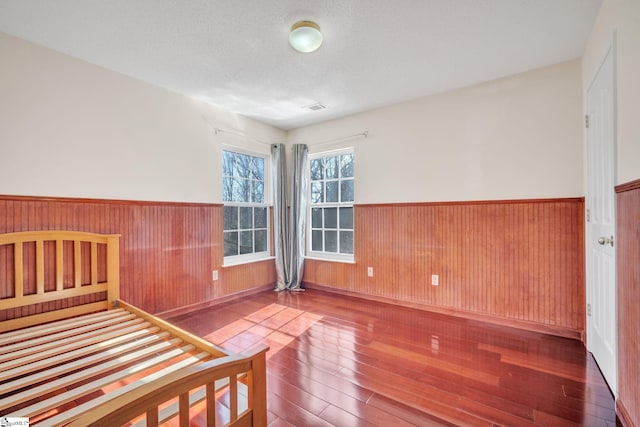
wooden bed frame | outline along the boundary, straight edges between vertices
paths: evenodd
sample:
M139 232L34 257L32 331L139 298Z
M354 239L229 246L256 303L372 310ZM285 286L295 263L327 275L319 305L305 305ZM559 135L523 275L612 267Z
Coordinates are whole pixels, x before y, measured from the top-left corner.
M235 355L124 302L119 299L119 236L69 231L35 231L0 234L0 417L29 418L30 425L47 426L113 426L122 425L155 426L171 421L171 425L193 425L266 426L266 346L261 346L249 354Z

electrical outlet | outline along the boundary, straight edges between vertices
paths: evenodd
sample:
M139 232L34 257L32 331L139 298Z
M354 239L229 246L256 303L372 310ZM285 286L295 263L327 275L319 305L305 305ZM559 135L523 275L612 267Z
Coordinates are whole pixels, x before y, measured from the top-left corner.
M431 348L433 352L437 353L439 350L439 337L435 335L432 335L431 340Z
M438 286L439 284L439 276L435 274L432 274L431 279L431 284L434 286Z
M367 273L368 277L373 277L374 273L373 271L373 267L368 267L367 269Z
M212 279L213 281L217 281L219 278L218 270L213 270L212 273Z

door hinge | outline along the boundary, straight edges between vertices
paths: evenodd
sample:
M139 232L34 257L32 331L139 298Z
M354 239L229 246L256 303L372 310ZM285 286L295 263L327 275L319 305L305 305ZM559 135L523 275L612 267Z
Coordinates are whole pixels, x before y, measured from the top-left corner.
M590 122L590 117L589 115L585 115L585 128L589 128Z
M587 304L586 308L587 316L591 316L591 304Z
M586 209L586 221L589 222L590 222L590 209Z

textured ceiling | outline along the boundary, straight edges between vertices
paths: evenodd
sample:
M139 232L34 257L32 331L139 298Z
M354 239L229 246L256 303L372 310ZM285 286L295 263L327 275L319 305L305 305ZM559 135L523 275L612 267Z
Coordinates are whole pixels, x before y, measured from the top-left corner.
M580 57L602 0L195 0L1 0L0 5L0 31L19 37L104 67L208 102L284 129L299 127ZM304 19L319 23L324 35L324 44L318 51L308 54L297 53L288 45L288 33L292 23ZM316 103L327 105L326 109L315 111L303 108Z

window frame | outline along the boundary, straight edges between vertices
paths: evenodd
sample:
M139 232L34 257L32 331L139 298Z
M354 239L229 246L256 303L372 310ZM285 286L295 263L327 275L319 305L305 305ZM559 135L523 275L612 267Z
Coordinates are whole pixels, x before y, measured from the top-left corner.
M223 207L222 222L223 220L222 233L222 237L223 267L231 266L272 259L271 250L271 198L271 158L270 154L263 153L223 144L220 159L220 182L222 186L222 192L221 196ZM224 255L225 249L225 234L228 230L225 229L224 219L225 219L224 208L229 206L239 208L238 223L241 221L240 216L240 208L246 207L266 209L266 250L264 251L233 255ZM224 164L224 160L225 152L260 158L264 160L263 185L263 203L249 202L224 201L224 186L225 178L230 176L225 175ZM251 228L245 230L252 230L255 238L255 230L263 230L262 226L256 229L254 221ZM238 238L240 241L240 227L238 224Z
M308 155L308 174L307 178L308 182L307 194L308 200L307 207L306 248L306 258L311 259L348 263L355 263L355 254L356 250L355 241L355 157L355 151L353 147L349 147L340 149L315 153ZM321 158L340 156L346 154L352 154L354 162L354 172L353 181L354 200L347 202L340 202L342 176L340 171L338 175L338 202L332 202L312 203L312 190L311 167L312 161ZM332 208L334 207L338 209L338 213L340 208L351 208L353 213L352 229L342 228L353 233L353 250L351 254L336 252L318 251L312 249L312 232L319 229L313 227L312 214L314 208ZM340 245L340 222L339 212L335 220L337 221L336 230L338 234L337 238L338 252ZM323 223L322 231L326 230ZM322 181L326 183L326 176ZM326 187L324 191L326 193Z

